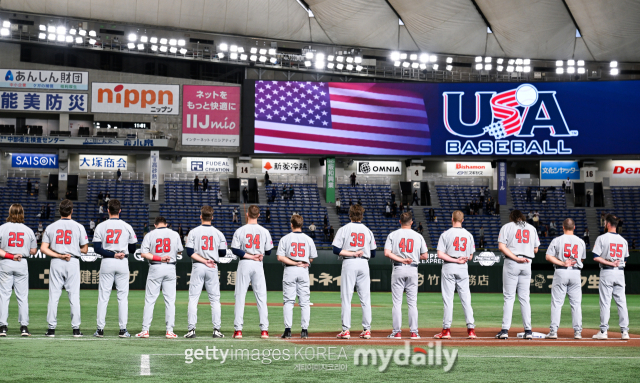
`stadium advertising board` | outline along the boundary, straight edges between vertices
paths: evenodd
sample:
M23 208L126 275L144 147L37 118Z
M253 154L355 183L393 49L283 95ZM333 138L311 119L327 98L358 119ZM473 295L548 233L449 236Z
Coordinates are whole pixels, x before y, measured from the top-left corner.
M195 172L220 173L231 173L235 170L233 168L234 162L232 158L219 158L197 157L191 157L187 159L188 171Z
M541 179L546 180L565 180L568 178L572 180L580 180L580 169L577 161L540 161L540 171Z
M640 161L613 161L612 166L613 164L612 177L615 178L640 178Z
M79 170L94 170L117 171L117 169L126 170L127 166L127 156L115 155L91 155L79 154Z
M475 155L498 156L537 155L541 156L639 154L640 131L635 128L634 111L640 101L640 81L518 83L448 83L444 84L296 82L284 81L256 81L245 87L253 96L245 114L249 129L255 127L254 152L328 155L333 154L358 155L446 155L467 156ZM597 139L604 135L606 126L607 143Z
M237 86L209 86L183 85L182 145L227 146L239 146L241 88Z
M87 94L67 93L24 92L10 91L0 92L0 111L17 111L40 112L56 112L87 113Z
M11 166L14 168L48 168L53 169L58 168L58 154L41 154L19 153L11 153Z
M402 175L402 163L399 161L357 161L357 174L368 175Z
M139 114L168 115L178 115L180 110L180 85L152 84L134 84L112 83L92 83L92 88L91 109L93 113Z
M19 69L0 69L1 78L0 81L0 88L34 89L53 90L88 90L88 72L68 71L53 71L41 70Z
M478 177L478 176L489 177L493 176L493 170L490 162L463 162L458 161L454 162L446 162L447 170L447 176Z
M262 159L262 173L268 172L272 173L293 174L308 174L309 170L309 160L285 159Z

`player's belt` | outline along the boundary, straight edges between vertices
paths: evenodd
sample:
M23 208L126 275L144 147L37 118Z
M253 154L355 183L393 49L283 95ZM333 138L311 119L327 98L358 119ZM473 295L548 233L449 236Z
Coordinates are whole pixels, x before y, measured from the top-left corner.
M176 265L176 262L150 262L151 265L160 265L165 264L172 265Z
M362 259L368 260L369 258L363 256L361 257L345 256L341 256L343 259L344 260Z
M410 263L412 264L406 264L399 262L394 262L393 264L394 268L396 266L403 266L418 267L418 264Z
M296 265L285 265L285 267L299 267Z
M556 271L557 270L561 269L560 270L564 269L565 270L575 270L580 271L581 269L582 268L574 267L559 266L555 266Z
M530 259L534 259L533 257L529 257L525 255L517 254L516 257L521 257Z
M606 266L602 266L602 269L605 270L624 270L624 267L620 267Z

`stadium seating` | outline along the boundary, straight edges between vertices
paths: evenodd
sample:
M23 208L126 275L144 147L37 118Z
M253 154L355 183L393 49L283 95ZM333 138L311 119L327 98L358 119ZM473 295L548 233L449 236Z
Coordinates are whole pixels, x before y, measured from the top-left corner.
M601 213L610 213L614 214L623 221L622 230L623 236L628 242L631 249L634 239L637 247L640 243L640 187L631 186L633 187L611 187L611 193L614 205L614 209L598 209L597 212L599 218Z
M547 190L547 194L546 201L543 203L535 199L536 192L541 187L531 187L532 191L532 198L531 202L527 202L527 186L510 186L510 191L514 208L520 210L526 214L531 210L554 209L566 209L566 201L565 192L560 188L541 188Z
M25 213L25 224L36 232L40 221L42 222L44 227L53 222L55 218L57 206L54 202L50 202L51 210L51 217L47 220L37 217L40 211L41 207L45 206L46 202L38 201L38 196L35 192L35 187L33 187L36 181L40 181L39 177L35 178L9 177L7 180L7 186L0 186L0 210L4 215L2 221L4 221L8 215L8 211L11 204L19 203L23 206ZM26 192L27 181L31 179L33 195L28 195ZM45 185L40 185L40 193L46 193Z
M266 205L260 206L262 212L258 222L270 231L275 247L283 236L291 232L290 223L291 216L294 212L300 214L304 219L304 223L303 232L311 236L308 227L312 222L316 224L315 242L317 247L326 247L330 246L330 241L324 239L323 230L323 226L324 218L327 213L326 208L321 205L318 189L316 184L295 183L271 183L266 189L268 199L275 187L276 192L276 197L275 201L271 201ZM284 200L282 191L285 186L293 188L294 192L293 200ZM265 212L268 205L271 215L271 223L266 223ZM335 230L339 229L334 227Z
M466 215L462 226L473 235L476 246L477 248L480 242L479 233L480 228L483 227L484 231L485 248L489 248L494 249L498 248L498 237L501 226L500 216L476 215L470 216ZM430 240L433 247L437 246L441 234L452 226L451 221L451 214L454 209L434 208L434 212L438 218L438 222L427 222L427 226L429 231ZM429 217L429 208L424 208L425 217Z
M443 209L451 211L456 210L460 210L465 211L466 205L471 203L475 200L478 204L480 201L480 191L483 186L441 185L437 185L436 188L440 205ZM488 214L485 204L483 207L483 214ZM485 194L485 203L487 199L488 194Z

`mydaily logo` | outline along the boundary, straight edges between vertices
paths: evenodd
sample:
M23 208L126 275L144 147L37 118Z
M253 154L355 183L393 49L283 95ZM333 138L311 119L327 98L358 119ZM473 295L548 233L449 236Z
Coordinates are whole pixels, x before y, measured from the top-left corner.
M379 372L383 372L387 370L392 362L398 366L420 366L424 367L431 366L442 366L444 372L450 371L457 359L458 353L457 349L450 350L442 348L442 342L438 341L434 342L429 342L426 349L419 347L411 347L410 341L406 341L404 347L400 349L356 349L354 353L354 365L365 365L377 366Z

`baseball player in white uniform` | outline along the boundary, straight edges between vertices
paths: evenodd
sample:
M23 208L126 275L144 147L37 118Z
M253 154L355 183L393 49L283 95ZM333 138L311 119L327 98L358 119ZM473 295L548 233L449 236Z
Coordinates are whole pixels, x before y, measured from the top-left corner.
M291 331L294 304L297 295L301 311L301 338L308 338L308 329L310 318L310 286L309 273L308 269L313 259L317 257L317 251L313 240L308 236L302 232L303 222L303 217L297 214L293 214L290 221L292 232L280 239L277 254L277 260L283 263L285 269L283 275L283 295L284 301L283 310L285 330L280 338L292 338Z
M392 314L393 331L387 338L401 339L402 315L401 309L404 291L406 293L407 299L410 334L410 339L420 339L418 331L418 312L417 305L418 283L418 264L421 259L428 259L427 247L423 236L411 229L413 221L411 212L405 212L400 215L401 228L389 234L386 240L384 251L384 255L391 260L393 264L391 284L392 299L393 303Z
M355 286L357 290L362 308L362 322L363 330L359 337L370 340L371 334L370 330L372 317L371 312L370 283L370 273L368 259L375 257L376 242L373 233L361 222L364 214L364 208L360 205L350 205L349 214L351 222L340 228L337 233L332 244L334 253L342 258L341 282L342 324L342 330L336 338L345 339L350 339L351 315L351 303Z
M188 333L183 337L188 338L196 338L196 330L198 302L204 286L208 294L211 308L213 331L212 338L221 338L225 336L220 332L221 322L221 314L219 272L217 266L220 257L225 257L227 249L227 243L223 234L211 225L214 209L210 206L202 206L200 215L201 225L190 231L187 236L186 251L192 261L192 268L190 280L188 312Z
M613 297L618 307L619 323L622 340L629 340L629 320L625 292L625 279L624 270L626 261L629 256L628 244L626 240L616 232L617 226L619 221L617 217L609 213L605 217L605 227L607 232L597 238L593 248L594 260L600 264L600 277L599 284L600 306L600 332L593 336L594 339L607 339L609 326L611 298Z
M120 200L110 199L108 203L109 220L102 222L95 228L93 237L94 251L102 256L100 271L98 304L97 313L97 329L93 336L103 337L107 308L112 289L115 281L117 293L119 320L119 337L125 338L131 337L127 330L128 312L129 272L128 255L136 252L137 237L132 227L127 223L119 219L121 208Z
M499 249L505 256L503 271L503 290L504 300L502 328L495 338L508 339L508 331L511 327L513 307L516 292L519 298L524 329L524 339L532 339L531 313L530 298L531 262L538 250L540 243L536 229L527 223L523 214L518 209L510 212L510 222L501 228L498 239Z
M457 289L463 309L467 326L468 339L476 339L473 313L469 283L468 267L467 262L471 260L475 251L475 245L473 235L463 228L464 215L462 211L457 210L452 213L452 227L440 235L437 250L438 258L443 260L441 275L442 297L444 306L443 329L441 333L434 335L435 339L451 339L451 333L450 328L452 324L454 294Z
M54 337L57 324L57 308L63 286L68 294L71 311L71 321L74 337L82 337L79 327L81 323L80 292L80 256L88 252L88 238L84 226L71 219L73 208L72 201L65 199L59 204L59 211L62 218L48 226L44 232L41 248L42 253L53 258L50 265L49 280L49 296L47 320L49 325L46 337Z
M143 315L142 331L135 336L139 338L149 338L149 330L153 317L154 307L161 289L165 300L165 310L166 338L171 339L178 337L173 331L175 323L175 306L177 277L176 276L176 266L177 254L183 251L182 242L178 233L168 228L164 217L159 216L155 220L154 225L156 229L150 232L144 237L141 248L141 256L150 261L149 271L146 284L145 303Z
M8 315L9 304L13 288L15 292L18 305L18 320L21 326L20 328L21 336L31 336L28 329L29 319L28 294L29 284L28 266L26 258L37 253L37 243L34 232L24 224L24 210L20 204L12 204L9 210L9 216L6 223L0 226L0 337L7 337Z
M581 270L583 266L582 260L586 258L586 246L583 240L574 235L575 223L571 218L566 218L563 223L564 234L552 240L546 254L546 260L554 264L555 270L553 278L551 296L551 317L550 332L546 335L546 339L557 339L557 331L560 324L561 310L565 300L565 296L568 295L572 313L572 319L575 339L581 339L582 325L582 318L581 305L582 295Z
M247 210L246 217L248 223L235 231L232 242L232 252L239 258L239 262L236 275L234 319L234 333L233 338L242 339L242 334L244 310L246 295L250 283L253 289L257 305L262 339L268 339L268 329L269 325L268 316L266 282L262 262L264 255L269 256L273 247L272 239L268 230L258 224L258 218L261 214L258 205L251 205Z

